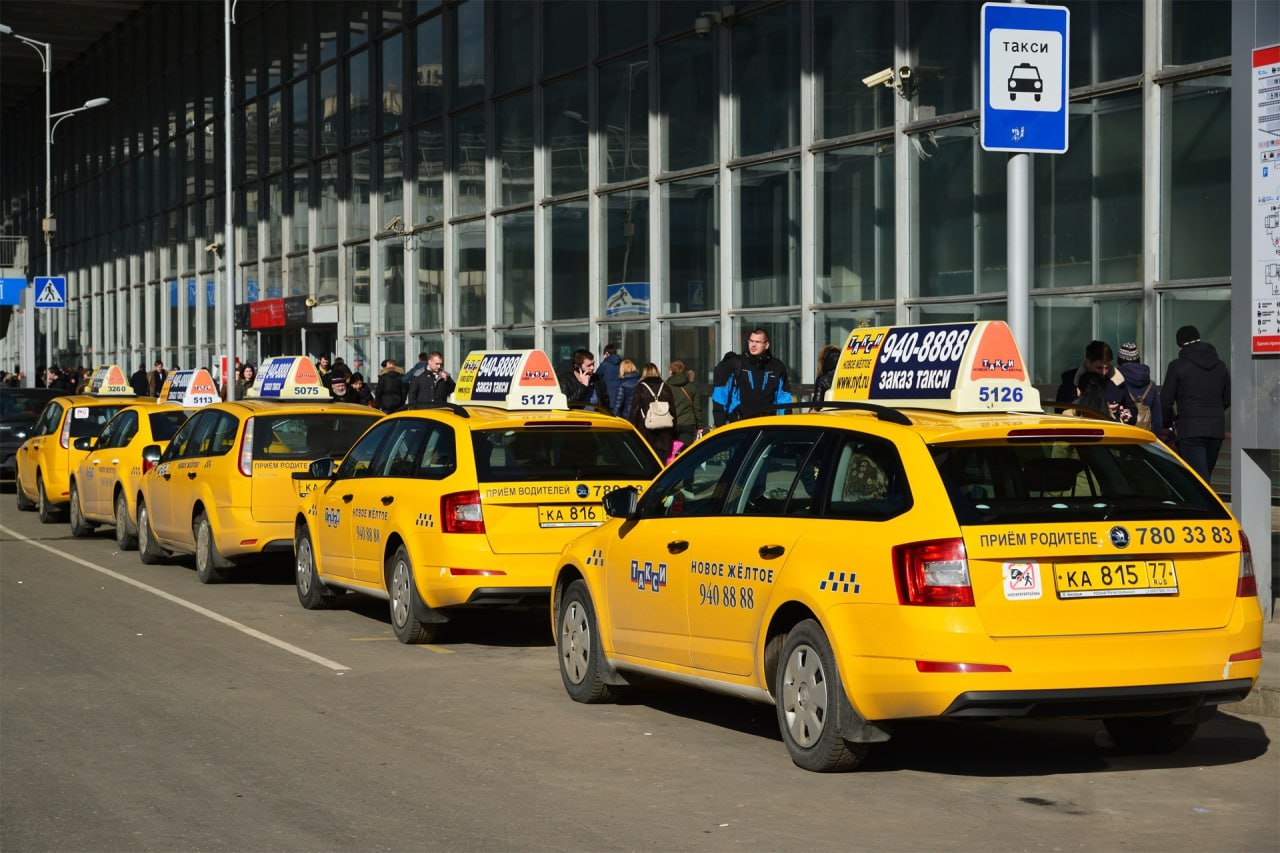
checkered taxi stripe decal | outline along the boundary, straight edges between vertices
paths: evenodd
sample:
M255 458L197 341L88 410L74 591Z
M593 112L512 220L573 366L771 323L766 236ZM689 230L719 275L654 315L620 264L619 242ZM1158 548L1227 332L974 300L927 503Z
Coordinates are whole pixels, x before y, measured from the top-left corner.
M820 582L819 588L822 592L828 590L839 593L860 593L860 586L856 581L856 573L830 571L827 579Z

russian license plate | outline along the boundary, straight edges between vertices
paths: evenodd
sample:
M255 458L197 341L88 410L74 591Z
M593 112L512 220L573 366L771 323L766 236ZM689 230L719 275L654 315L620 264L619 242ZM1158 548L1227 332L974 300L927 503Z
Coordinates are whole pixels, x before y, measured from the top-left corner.
M1067 563L1054 565L1058 598L1074 598L1177 594L1178 588L1174 562L1166 560L1133 560L1095 563Z
M602 504L584 504L582 505L544 505L538 507L539 525L543 527L574 527L597 526L605 520L605 515Z

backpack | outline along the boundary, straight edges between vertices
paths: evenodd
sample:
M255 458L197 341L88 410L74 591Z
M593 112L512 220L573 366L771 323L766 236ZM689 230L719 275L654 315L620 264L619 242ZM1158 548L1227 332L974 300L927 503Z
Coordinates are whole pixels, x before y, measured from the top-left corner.
M674 418L671 412L669 403L658 399L657 395L647 383L638 383L646 388L653 399L646 409L644 417L644 427L649 430L666 429L673 428L675 424Z
M1133 398L1136 409L1134 424L1135 425L1148 431L1152 431L1152 417L1150 405L1146 402L1149 398L1154 385L1152 381L1142 392L1141 396Z

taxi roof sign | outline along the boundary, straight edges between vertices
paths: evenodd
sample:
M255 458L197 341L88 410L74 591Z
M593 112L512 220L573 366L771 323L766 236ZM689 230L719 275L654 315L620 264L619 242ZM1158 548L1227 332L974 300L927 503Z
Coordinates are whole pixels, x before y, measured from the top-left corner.
M546 352L534 350L474 351L468 354L458 373L456 388L449 401L464 405L481 405L514 410L545 409L568 409L567 401Z
M322 383L317 369L307 356L278 356L267 359L261 366L254 383L245 396L250 399L299 400L316 401L326 399L331 395Z
M135 393L124 372L118 365L108 365L96 369L91 376L86 391L88 395L103 396L135 396Z
M176 403L186 408L197 408L221 401L221 396L216 384L208 370L201 369L176 371L167 378L160 393L159 402Z
M1007 324L1000 320L979 322L879 327L854 329L845 343L827 399L833 401L866 401L895 407L929 409L954 412L1040 412L1040 393L1029 381L1025 363Z

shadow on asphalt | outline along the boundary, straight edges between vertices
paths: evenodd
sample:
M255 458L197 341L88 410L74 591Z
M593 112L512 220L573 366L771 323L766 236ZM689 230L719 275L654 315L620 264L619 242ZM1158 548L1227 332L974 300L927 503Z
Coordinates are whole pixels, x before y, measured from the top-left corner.
M502 607L453 611L434 645L461 646L471 645L493 647L524 648L548 647L552 645L550 619L546 607ZM346 610L379 624L378 629L392 634L388 602L356 593L348 593L340 598L335 605L334 610Z
M1090 720L998 721L910 721L896 724L892 739L873 748L858 773L910 771L958 776L989 777L1040 776L1091 772L1161 770L1242 763L1267 753L1270 743L1264 728L1254 721L1216 711L1200 727L1194 739L1180 751L1166 755L1128 755L1108 745L1102 723ZM774 707L742 699L703 692L654 679L644 679L625 689L620 703L640 706L778 742L782 760L786 760ZM1036 802L1047 807L1060 807L1064 804Z

